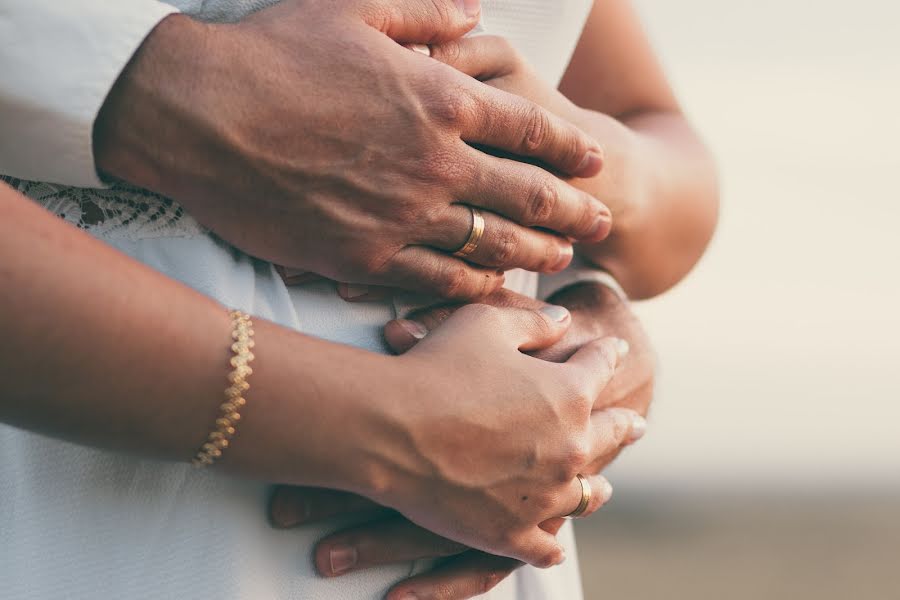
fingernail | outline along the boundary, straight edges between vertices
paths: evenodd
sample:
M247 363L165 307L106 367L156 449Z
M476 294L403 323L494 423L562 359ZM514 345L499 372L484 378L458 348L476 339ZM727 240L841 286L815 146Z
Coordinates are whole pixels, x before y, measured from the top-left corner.
M310 507L308 502L302 501L300 502L289 499L283 499L279 496L276 500L277 504L273 509L273 520L278 527L285 528L291 528L306 522L310 516Z
M615 345L619 364L626 358L630 351L630 345L627 340L619 338L616 341Z
M565 307L554 305L549 305L541 308L541 312L553 321L561 323L566 321L569 317L569 312Z
M419 600L419 598L415 593L411 592L407 592L407 593L400 597L400 600Z
M432 51L430 45L420 44L407 44L406 47L413 51L424 55L430 57L432 56Z
M456 3L459 10L465 14L467 18L476 17L480 12L480 0L456 0Z
M336 547L331 550L329 555L331 570L334 575L341 574L351 569L357 562L357 552L355 548L351 547Z
M613 492L613 488L608 480L604 479L604 483L599 491L600 497L602 501L601 504L605 504L611 499Z
M345 299L354 299L359 298L368 294L369 292L369 287L367 286L350 284L345 284Z
M573 175L580 177L591 177L597 174L602 170L603 162L602 155L594 151L589 151L585 156Z
M590 239L593 241L601 241L607 237L612 227L612 217L608 210L604 208L597 217L591 228Z
M551 269L554 273L560 271L566 268L571 263L574 252L572 245L566 245L561 248L558 260Z
M632 415L631 430L628 442L633 443L641 439L645 435L647 427L647 422L645 418L639 414L635 413Z
M407 320L403 320L398 323L413 337L418 340L424 339L428 333L427 328L419 322Z

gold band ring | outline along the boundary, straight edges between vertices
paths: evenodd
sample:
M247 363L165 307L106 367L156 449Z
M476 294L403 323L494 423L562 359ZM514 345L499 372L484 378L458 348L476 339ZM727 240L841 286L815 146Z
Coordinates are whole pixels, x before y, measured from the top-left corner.
M583 515L589 506L592 496L592 489L587 479L583 475L579 474L576 477L580 484L582 493L581 499L578 505L567 517L572 519L577 518Z
M485 221L480 211L476 208L470 207L472 218L472 226L471 231L467 240L463 246L452 255L457 257L464 258L475 252L484 234L485 228Z

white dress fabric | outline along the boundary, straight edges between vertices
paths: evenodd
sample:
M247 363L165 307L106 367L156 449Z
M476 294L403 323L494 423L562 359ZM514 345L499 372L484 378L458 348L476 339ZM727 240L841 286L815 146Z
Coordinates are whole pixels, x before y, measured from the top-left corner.
M266 518L269 485L226 477L213 470L198 472L188 465L146 460L78 446L0 425L0 597L22 599L71 598L79 600L103 598L172 599L178 598L330 600L337 599L377 600L396 582L431 566L425 561L362 571L332 580L316 576L311 559L313 544L327 533L350 524L348 518L283 532L270 527ZM349 305L338 297L332 283L323 282L287 289L270 264L253 259L204 231L174 203L147 193L121 188L90 190L13 179L14 185L47 207L129 255L223 303L316 336L380 352L384 350L381 334L384 323L411 307L412 300ZM508 37L551 83L559 82L590 8L591 0L482 0L486 31ZM484 597L496 600L579 600L582 596L573 532L568 523L559 534L567 549L568 562L549 570L522 568ZM267 2L244 0L172 0L175 7L203 18L233 20ZM520 270L510 274L507 287L532 295L537 294L538 277ZM144 218L149 208L174 218L164 223ZM304 423L296 423L298 435L302 435Z

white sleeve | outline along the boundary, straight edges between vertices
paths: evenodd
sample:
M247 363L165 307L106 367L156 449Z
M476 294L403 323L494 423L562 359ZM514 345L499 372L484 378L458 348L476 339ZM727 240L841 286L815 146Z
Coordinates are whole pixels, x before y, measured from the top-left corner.
M546 300L561 290L572 285L585 282L594 282L605 286L611 290L623 301L628 302L627 295L619 283L610 273L588 263L576 255L569 267L558 273L548 275L540 274L538 285L538 299Z
M93 124L106 97L120 73L149 32L166 16L178 10L157 0L0 0L0 174L81 187L102 187L95 165L92 144Z

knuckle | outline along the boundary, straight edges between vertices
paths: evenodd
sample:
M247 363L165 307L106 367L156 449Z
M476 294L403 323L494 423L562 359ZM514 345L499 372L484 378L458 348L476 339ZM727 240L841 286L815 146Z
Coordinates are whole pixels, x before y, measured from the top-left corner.
M575 226L579 234L586 235L593 234L592 230L601 214L601 203L588 194L583 192L579 192L579 197L581 204L577 219Z
M612 439L610 445L612 449L618 448L628 437L632 427L630 418L626 416L618 416L612 420Z
M379 253L369 253L363 255L358 266L359 273L353 273L354 276L363 276L368 280L374 277L382 276L390 270L391 266L391 261L383 256Z
M572 408L578 415L588 419L593 409L594 400L591 387L588 380L584 379L573 385L572 404Z
M581 134L572 127L566 133L564 140L561 145L561 153L563 161L566 165L570 165L573 169L577 167L587 151L587 147Z
M535 495L534 502L536 509L542 513L544 513L553 508L557 503L558 497L559 495L554 491L547 491L547 492Z
M577 439L570 442L563 454L561 462L561 472L565 477L565 481L569 481L577 476L590 459L590 450L588 444L583 439Z
M432 57L437 59L452 66L458 65L463 55L462 47L459 40L453 40L434 47Z
M452 7L449 2L438 0L432 0L427 3L428 8L428 12L422 16L423 21L431 22L441 24L444 26L450 26L457 21L459 11Z
M526 125L524 131L524 136L522 140L522 148L527 154L532 154L543 148L549 138L550 128L550 119L546 112L537 106L533 105L527 109L525 120Z
M496 242L496 247L493 251L492 262L497 266L509 266L517 256L521 241L520 235L511 229L501 233Z
M446 298L457 298L466 295L469 285L469 269L463 265L454 265L447 267L437 285L437 290L440 295Z
M464 123L469 111L469 104L464 93L454 84L446 82L444 89L450 89L455 90L459 93L446 93L442 94L431 103L430 112L434 119L438 122L449 128L456 130Z
M540 176L532 186L532 191L528 198L525 215L526 223L522 223L530 226L544 224L550 219L558 204L560 196L559 189L553 181L546 177Z
M467 175L467 166L455 149L448 147L443 148L434 148L424 153L418 164L418 169L422 180L432 185L445 185ZM427 190L433 195L434 188Z

